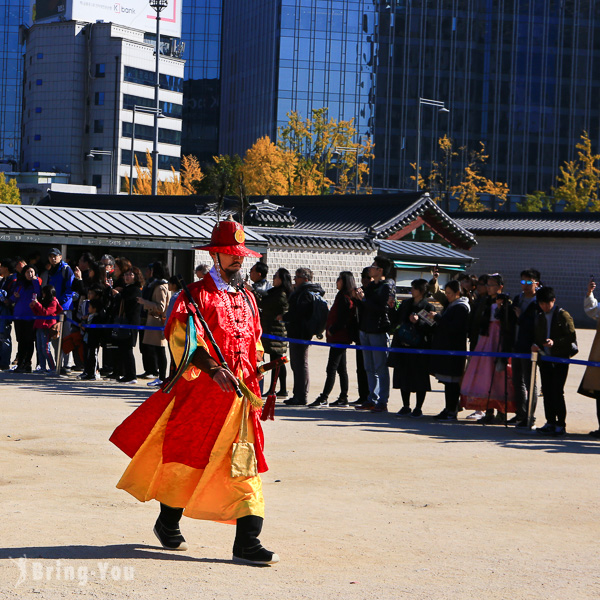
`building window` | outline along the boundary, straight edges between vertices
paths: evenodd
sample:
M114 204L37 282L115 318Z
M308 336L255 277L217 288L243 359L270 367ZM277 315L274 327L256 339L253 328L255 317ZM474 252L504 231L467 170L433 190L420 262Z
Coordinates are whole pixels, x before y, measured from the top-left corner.
M36 113L40 113L42 112L42 108L40 107L36 107L35 110Z
M95 95L95 105L97 106L104 105L105 93L106 92L96 92Z
M95 186L99 190L102 186L102 176L97 174L93 174L95 175L92 175L92 186Z
M133 110L134 105L153 108L155 107L155 102L154 98L146 98L127 94L123 94L123 110ZM160 101L160 109L164 116L168 117L181 119L183 106L181 104L177 104L170 102L166 102Z
M124 66L124 81L149 86L154 86L155 84L156 75L154 71L145 70L128 66ZM160 73L160 88L178 92L183 92L183 79L175 76Z
M95 74L96 78L104 78L105 76L105 63L97 63L96 66Z
M41 86L43 82L42 79L37 79L36 81L36 85Z
M41 135L39 134L35 134L34 137L34 141L41 141Z
M94 121L94 133L103 133L104 129L104 119L98 119Z
M43 59L43 53L37 53L37 59Z

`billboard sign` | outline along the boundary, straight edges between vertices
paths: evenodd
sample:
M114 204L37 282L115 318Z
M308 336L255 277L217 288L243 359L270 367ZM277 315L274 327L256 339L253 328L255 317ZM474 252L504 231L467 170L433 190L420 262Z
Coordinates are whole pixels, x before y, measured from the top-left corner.
M50 22L60 20L73 20L93 23L98 21L111 22L147 32L156 32L156 13L150 6L148 0L33 0L32 13L34 22ZM181 38L181 0L169 0L168 5L161 13L161 35Z

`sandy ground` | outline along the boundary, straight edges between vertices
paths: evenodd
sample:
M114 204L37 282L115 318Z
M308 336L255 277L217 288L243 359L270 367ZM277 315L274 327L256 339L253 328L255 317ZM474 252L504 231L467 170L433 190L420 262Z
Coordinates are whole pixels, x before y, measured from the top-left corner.
M596 425L593 402L576 394L583 367L571 367L567 390L569 437L560 440L544 439L499 426L483 426L464 421L457 424L436 423L430 418L444 406L440 386L427 396L423 420L399 419L393 414L365 414L349 409L277 408L276 420L265 424L269 470L263 478L268 513L261 541L280 555L282 563L270 568L245 567L231 563L232 526L184 519L181 526L191 546L187 553L160 550L151 530L158 510L155 502L142 504L114 487L129 460L107 441L111 431L150 393L144 384L126 387L106 382L79 382L71 378L54 379L36 375L0 374L1 427L0 432L0 499L3 509L0 556L0 598L201 599L462 599L590 599L600 597L599 544L600 443L586 436ZM310 355L313 399L323 384L327 350L313 347ZM586 358L593 332L580 331L580 358ZM395 412L401 404L397 389L389 406ZM541 405L536 416L543 422Z

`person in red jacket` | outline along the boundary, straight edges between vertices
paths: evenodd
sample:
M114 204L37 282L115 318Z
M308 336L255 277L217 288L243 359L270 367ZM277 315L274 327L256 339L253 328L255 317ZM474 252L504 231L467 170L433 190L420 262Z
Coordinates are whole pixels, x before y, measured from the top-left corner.
M188 355L193 333L189 325L188 298L185 290L178 296L165 328L165 333L180 376L154 394L117 428L110 440L133 459L116 487L127 491L140 501L155 499L161 503L161 511L153 530L163 547L172 550L184 550L188 548L179 528L180 516L237 524L232 558L237 562L264 565L279 562L278 556L263 547L258 538L263 526L264 503L260 473L267 471L263 450L264 440L260 422L261 406L257 361L262 358L260 317L254 296L245 290L239 273L245 256L261 256L244 245L244 231L240 224L232 220L216 223L209 245L201 248L210 252L214 262L213 268L202 280L190 284L189 291L222 353L228 368L218 362L203 325L198 320L195 325L197 349L193 353L188 367L183 359ZM242 444L254 468L240 469L235 459ZM237 396L234 387L237 379L244 393L242 399Z
M344 271L339 274L336 284L338 292L328 316L326 324L326 339L328 343L348 345L352 343L356 337L358 326L356 307L353 297L356 287L355 279L352 273L348 271ZM340 348L330 347L328 362L326 369L327 375L323 390L319 397L308 406L312 408L328 405L328 398L335 384L336 374L339 375L341 392L339 398L330 406L348 406L348 392L349 386L346 357L346 348Z
M46 372L50 373L56 371L56 364L52 354L52 346L51 341L53 337L53 326L57 324L57 319L36 319L33 326L36 334L36 342L38 367L41 373ZM52 316L56 317L64 311L56 298L56 292L54 286L50 285L46 285L41 289L42 297L39 301L37 298L32 300L30 307L34 315L48 317Z

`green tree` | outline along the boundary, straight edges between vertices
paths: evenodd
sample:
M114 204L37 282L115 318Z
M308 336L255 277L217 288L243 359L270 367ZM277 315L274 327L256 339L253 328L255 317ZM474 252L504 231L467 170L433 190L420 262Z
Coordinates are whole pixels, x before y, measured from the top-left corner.
M4 172L0 172L0 203L5 204L21 205L20 192L18 189L16 179L9 179L7 183Z
M556 200L542 191L536 191L531 194L526 195L523 201L516 204L517 211L524 212L533 212L552 211Z
M223 198L228 195L232 195L237 196L239 192L239 181L241 173L242 160L237 154L232 156L228 155L213 156L214 164L209 166L204 169L204 176L201 180L192 182L196 194L203 195L210 195Z
M598 192L600 181L600 155L592 153L591 142L588 134L585 130L581 136L581 140L576 146L578 152L575 160L565 162L564 166L560 166L560 172L557 178L557 187L553 188L555 201L564 201L565 205L564 210L576 212L591 211L600 211Z

